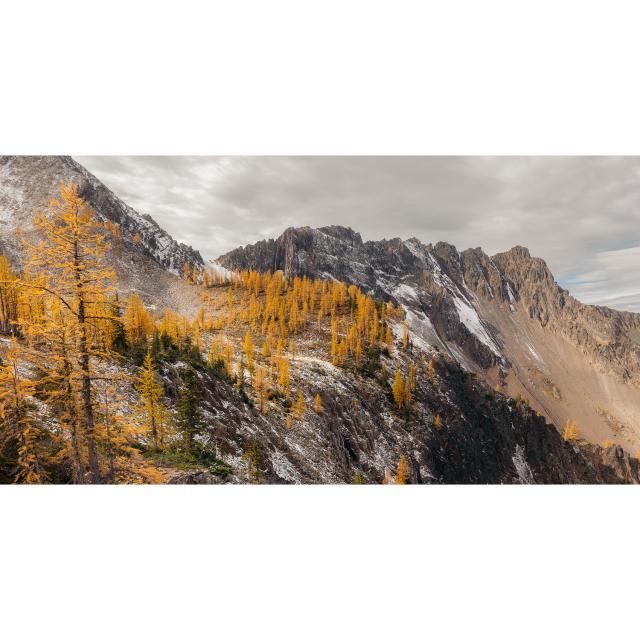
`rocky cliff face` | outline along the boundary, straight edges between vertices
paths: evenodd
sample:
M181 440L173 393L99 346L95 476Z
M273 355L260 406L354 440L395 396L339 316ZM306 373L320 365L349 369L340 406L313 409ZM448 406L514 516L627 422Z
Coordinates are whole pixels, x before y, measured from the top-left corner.
M640 315L582 304L559 286L544 261L529 254L522 246L491 257L478 248L460 252L448 243L425 244L414 238L363 242L359 234L343 227L287 229L278 239L265 241L231 251L218 260L229 269L283 270L287 274L334 278L357 284L370 294L403 304L407 311L407 321L417 339L441 349L471 371L477 372L515 397L524 396L540 412L560 426L568 419L578 420L584 435L595 442L610 437L633 453L640 444L640 391L638 387L640 368Z

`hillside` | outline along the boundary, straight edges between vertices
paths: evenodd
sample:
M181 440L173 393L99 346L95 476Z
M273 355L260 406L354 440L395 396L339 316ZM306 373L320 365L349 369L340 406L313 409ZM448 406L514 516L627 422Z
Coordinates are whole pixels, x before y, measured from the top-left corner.
M288 229L279 238L263 241L227 253L218 262L231 269L283 270L286 274L334 278L356 284L371 295L400 303L406 308L408 324L420 339L448 354L468 370L480 374L487 382L515 398L524 397L533 407L559 426L571 419L577 422L586 438L596 443L609 438L633 453L639 448L640 400L640 315L582 304L558 286L545 263L521 247L490 257L479 248L458 252L456 248L443 242L426 245L414 238L364 242L358 233L342 227L317 228Z

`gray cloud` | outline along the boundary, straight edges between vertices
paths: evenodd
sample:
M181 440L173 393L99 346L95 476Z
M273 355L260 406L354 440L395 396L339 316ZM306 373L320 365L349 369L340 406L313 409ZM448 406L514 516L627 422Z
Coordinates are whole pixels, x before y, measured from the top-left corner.
M557 278L581 300L640 311L640 284L635 283L640 247L640 157L147 157L127 157L80 157L76 158L135 209L151 215L177 239L200 249L206 258L213 258L235 247L280 234L287 226L341 224L353 227L366 239L415 236L426 242L447 241L461 249L480 245L490 254L521 244L548 261Z

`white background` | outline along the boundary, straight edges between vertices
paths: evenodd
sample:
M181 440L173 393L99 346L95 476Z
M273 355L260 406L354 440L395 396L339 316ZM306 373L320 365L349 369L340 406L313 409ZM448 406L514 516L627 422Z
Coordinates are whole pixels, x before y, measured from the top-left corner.
M342 2L192 2L21 2L0 6L0 153L133 154L636 154L640 151L637 13L634 2L552 1ZM637 630L638 488L587 487L194 487L73 487L57 488L1 487L0 492L0 603L2 635L9 638L397 638L401 637L470 638L621 637Z

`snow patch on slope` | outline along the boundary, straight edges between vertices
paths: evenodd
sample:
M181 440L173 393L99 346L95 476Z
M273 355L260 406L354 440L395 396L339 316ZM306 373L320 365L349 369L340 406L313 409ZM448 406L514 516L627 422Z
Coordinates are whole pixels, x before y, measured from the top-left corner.
M512 457L512 461L520 480L521 484L535 484L534 476L524 456L524 451L520 445L516 445L514 457Z
M396 299L400 301L409 299L417 301L419 300L417 292L414 287L408 285L403 283L398 285L393 289L392 293Z
M460 320L467 328L474 335L498 357L503 357L494 341L488 333L482 323L475 309L467 302L456 296L453 299Z
M543 361L539 354L537 352L533 347L531 344L527 343L526 345L528 350L535 359L542 363Z

